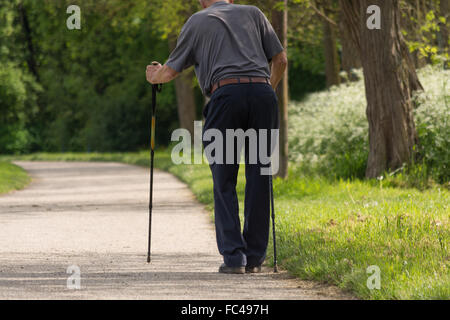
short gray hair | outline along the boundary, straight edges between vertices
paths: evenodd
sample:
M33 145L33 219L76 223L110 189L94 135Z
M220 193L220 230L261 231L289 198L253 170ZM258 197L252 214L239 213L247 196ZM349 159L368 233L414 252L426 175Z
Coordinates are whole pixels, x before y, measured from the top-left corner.
M207 5L208 4L213 0L199 0L202 4Z

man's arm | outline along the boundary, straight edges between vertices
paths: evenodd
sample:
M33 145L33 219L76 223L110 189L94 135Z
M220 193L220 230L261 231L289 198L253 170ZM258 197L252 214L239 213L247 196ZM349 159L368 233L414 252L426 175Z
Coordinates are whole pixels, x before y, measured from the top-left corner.
M163 66L157 62L152 62L153 65L147 66L147 81L153 84L160 84L169 82L176 78L183 70L195 64L195 58L193 54L193 48L195 41L195 36L193 20L193 17L189 18L185 25L184 25L178 38L176 47L172 52L167 62Z
M282 52L276 55L272 58L271 78L270 80L273 88L275 91L277 87L282 78L284 73L286 70L288 62L286 53L287 52L283 51Z
M175 79L179 74L178 72L166 65L163 66L159 63L150 65L147 66L146 75L147 81L152 84L161 84L169 82Z

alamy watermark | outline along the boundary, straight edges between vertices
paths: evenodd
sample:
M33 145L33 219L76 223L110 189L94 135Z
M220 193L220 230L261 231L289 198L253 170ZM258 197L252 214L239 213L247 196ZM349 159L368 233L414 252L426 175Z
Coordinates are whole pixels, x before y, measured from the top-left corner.
M368 19L366 24L368 29L371 30L377 29L377 30L381 29L381 8L376 5L372 5L368 7L366 12L371 15Z
M81 28L81 10L79 6L75 5L71 5L67 8L66 13L68 14L72 14L67 18L66 23L66 25L69 30L80 30Z
M179 142L172 149L171 157L173 164L201 164L207 161L210 165L215 164L234 164L246 162L248 164L261 166L261 175L270 175L277 174L279 169L279 129L249 129L245 131L242 129L226 129L225 132L215 129L208 129L203 131L203 125L201 121L194 121L194 138L192 139L191 133L186 129L177 129L172 133L171 142ZM203 141L206 147L203 150ZM243 160L244 156L247 161Z
M66 13L71 15L66 19L66 25L69 30L81 30L81 8L77 5L71 5L67 7ZM377 5L370 5L365 12L368 14L370 14L370 16L367 20L366 24L368 29L372 30L377 29L381 29L381 8Z
M80 290L81 288L81 271L79 267L75 265L72 265L67 268L66 273L71 275L67 278L67 280L66 285L68 290Z
M368 289L371 290L380 290L381 288L381 271L379 267L375 265L374 265L367 267L366 273L370 275L367 280L366 284Z

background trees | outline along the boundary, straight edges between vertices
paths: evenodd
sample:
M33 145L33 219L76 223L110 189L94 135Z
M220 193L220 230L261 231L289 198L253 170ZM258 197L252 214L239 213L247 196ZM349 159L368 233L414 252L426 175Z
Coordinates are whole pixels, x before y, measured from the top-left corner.
M154 12L155 20L155 25L160 32L162 41L167 40L170 51L175 50L178 35L187 19L195 12L199 9L198 0L191 0L182 2L175 0L160 0L155 2L155 8L160 8ZM198 119L199 112L197 112L196 101L196 88L199 95L199 89L194 76L193 66L189 69L182 73L178 78L174 80L175 90L177 101L178 118L180 127L189 130L193 140L194 137L194 121Z
M164 62L175 44L177 35L187 18L200 8L197 0L182 1L172 0L132 1L104 0L52 1L40 0L0 0L0 153L23 153L35 151L123 151L143 149L148 143L150 90L143 74L146 65L154 60ZM300 101L310 92L319 91L359 77L356 69L364 66L372 151L368 161L367 176L374 177L385 169L394 169L411 159L417 139L411 114L415 104L411 101L413 92L423 89L414 68L448 60L448 1L398 0L386 5L375 1L383 10L382 23L387 28L373 32L364 27L367 17L364 8L370 3L354 0L243 0L237 2L256 5L262 9L272 22L280 38L288 49L289 71L278 91L282 123L281 140L281 176L286 176L288 160L288 101ZM193 119L200 119L204 100L191 69L174 83L165 86L159 100L157 141L159 145L167 145L173 128L183 127L192 131ZM82 29L71 31L66 28L66 9L69 4L78 4L82 9Z
M2 0L0 4L0 123L0 153L7 153L24 151L28 151L33 142L32 132L28 127L30 120L34 118L38 112L37 101L37 93L41 91L36 76L36 65L29 53L28 43L24 37L24 33L21 33L18 26L23 25L23 20L26 19L25 12L19 12L18 1L6 1Z

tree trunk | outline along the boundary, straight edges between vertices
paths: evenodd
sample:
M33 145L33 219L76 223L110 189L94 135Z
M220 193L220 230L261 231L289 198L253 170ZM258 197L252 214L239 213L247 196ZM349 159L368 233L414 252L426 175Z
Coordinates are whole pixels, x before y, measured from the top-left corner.
M416 1L415 9L416 15L416 23L412 24L414 25L413 30L407 30L413 34L416 34L418 29L422 26L425 25L426 19L425 20L426 14L427 14L425 5L423 1L417 0ZM412 54L412 59L414 63L416 69L424 67L427 63L426 58L422 56L421 55L419 51L420 50L415 50ZM423 41L419 35L418 35L416 39L416 41L422 42ZM411 17L406 17L406 19L411 19Z
M318 14L321 18L323 25L323 44L325 63L325 67L326 83L328 88L334 85L339 85L341 81L339 73L340 73L340 64L338 51L337 47L336 32L335 28L337 27L336 25L330 17L331 15L331 10L328 8L332 8L333 4L331 0L326 0L322 3L314 2L314 3L317 8L315 9Z
M325 67L327 87L340 84L340 78L339 74L340 70L339 59L336 40L336 33L334 28L329 21L323 21L324 29L324 45L325 63Z
M37 64L36 57L35 49L33 43L32 35L30 26L26 9L22 3L18 3L17 7L20 15L22 26L23 31L28 51L26 55L26 59L29 71L32 73L38 82L40 81Z
M283 178L287 178L288 174L288 104L289 100L288 89L289 91L288 82L288 71L287 69L277 89L277 93L279 104L279 112L280 124L279 141L280 145L279 152L279 170L277 176ZM272 23L275 30L285 49L287 50L288 46L287 30L288 24L288 11L287 0L284 0L285 9L283 11L273 10L272 13Z
M412 90L418 83L412 83L411 70L413 66L410 60L405 56L407 49L401 34L399 0L361 0L361 17L365 18L360 20L361 36L360 40L362 61L364 70L367 103L367 115L369 123L369 136L370 150L366 174L366 178L376 178L388 169L394 170L411 161L413 155L413 146L418 143L418 139L413 118ZM366 9L371 5L378 5L381 9L381 29L369 30L366 26Z
M194 138L194 122L196 119L196 107L194 91L193 84L194 78L194 74L192 70L186 70L178 77L174 81L176 94L178 114L180 127L186 129L190 132L192 141ZM174 41L169 41L171 51L175 48L176 42Z
M449 0L441 0L440 3L440 15L438 16L445 17L447 23L440 23L440 49L441 53L443 53L448 52L449 44L449 38L448 21L449 17L450 19L449 12Z
M344 23L356 46L360 51L364 72L367 103L368 101L367 114L369 125L369 140L370 148L366 174L367 178L376 178L388 169L394 170L411 160L414 155L413 148L418 141L412 113L412 92L423 88L417 76L414 65L400 30L400 15L399 0L340 0L343 11ZM366 11L370 5L378 5L381 10L381 29L369 30L366 25L367 16Z
M194 122L196 119L196 107L194 94L193 83L194 75L192 70L184 72L174 81L176 92L178 111L178 115L179 119L180 127L186 129L190 132L192 140L194 137Z

